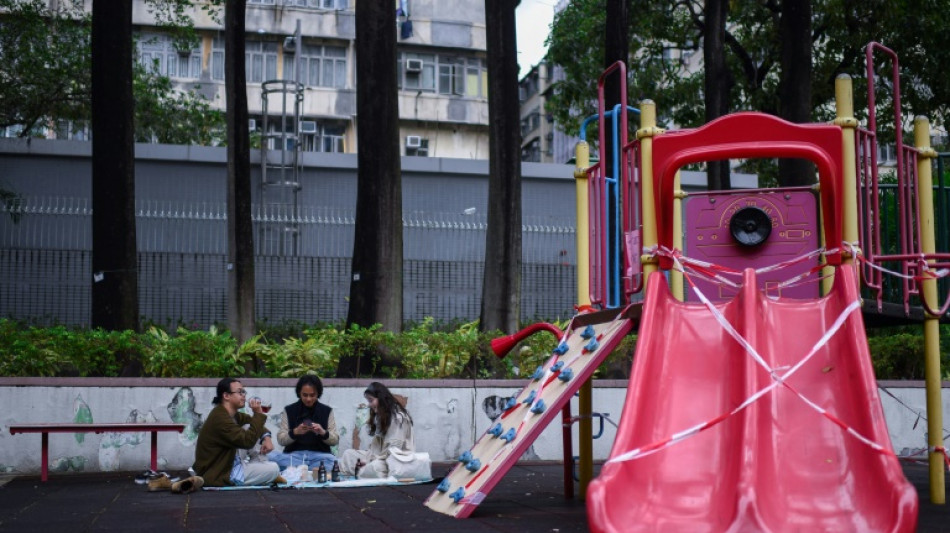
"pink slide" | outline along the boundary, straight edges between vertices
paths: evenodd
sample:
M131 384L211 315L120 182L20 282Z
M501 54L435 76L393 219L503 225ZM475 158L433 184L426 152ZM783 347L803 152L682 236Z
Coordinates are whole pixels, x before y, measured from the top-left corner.
M786 380L789 386L829 415L824 415L781 384L730 417L667 446L653 446L732 412L773 380L702 304L684 304L673 299L661 274L653 274L648 285L631 379L611 459L639 448L657 450L626 461L607 462L586 495L591 531L710 532L780 531L784 532L915 531L918 505L916 489L906 480L892 449L873 373L860 310L852 312L834 336ZM830 296L816 300L772 300L755 290L754 272L747 270L742 291L733 300L716 306L725 318L779 376L798 364L859 297L852 267L839 267ZM877 450L834 422L832 417L884 449Z

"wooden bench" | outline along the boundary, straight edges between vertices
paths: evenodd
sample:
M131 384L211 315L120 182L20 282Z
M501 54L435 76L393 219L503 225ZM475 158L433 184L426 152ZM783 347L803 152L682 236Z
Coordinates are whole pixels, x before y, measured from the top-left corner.
M41 465L41 479L44 483L48 478L48 470L49 454L48 437L49 433L88 433L121 432L127 433L134 432L151 432L151 470L157 470L157 434L162 431L183 433L185 425L174 423L42 423L38 424L23 424L13 425L9 427L11 434L26 433L41 433L42 456Z

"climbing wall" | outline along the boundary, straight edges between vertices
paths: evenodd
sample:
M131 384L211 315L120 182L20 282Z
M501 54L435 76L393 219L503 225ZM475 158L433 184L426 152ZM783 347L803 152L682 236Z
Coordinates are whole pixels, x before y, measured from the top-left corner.
M626 334L638 323L640 307L635 305L624 310L611 310L575 317L566 336L555 349L545 364L537 368L524 388L510 400L503 413L470 450L459 456L457 464L424 503L430 509L459 518L468 517L554 418L558 416L562 408Z

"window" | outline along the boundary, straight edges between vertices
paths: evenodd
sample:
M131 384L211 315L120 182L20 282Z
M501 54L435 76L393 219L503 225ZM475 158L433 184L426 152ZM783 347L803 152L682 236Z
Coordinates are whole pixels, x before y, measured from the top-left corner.
M398 55L398 77L400 90L434 92L446 95L456 95L470 97L487 97L487 78L485 69L480 58L429 54L422 54L405 52Z
M406 156L410 156L427 157L428 155L429 140L426 138L419 138L418 146L415 145L411 146L407 143L406 148Z
M144 33L139 36L137 44L139 62L151 72L171 78L198 79L201 73L201 49L200 44L192 49L179 49L180 44L176 43L174 39L166 35L151 33Z
M527 115L521 119L521 131L522 137L526 137L531 132L540 127L540 110L536 107Z
M301 152L326 152L343 153L345 146L346 123L338 120L321 120L309 118L302 118L300 122L299 138ZM270 120L267 126L270 138L267 140L269 149L277 149L280 145L279 141L281 132L279 120ZM289 120L284 126L283 131L287 132L287 150L293 150L293 139L294 127Z
M285 4L298 7L321 9L330 9L343 10L348 7L348 0L284 0Z
M540 139L536 138L522 148L522 161L527 162L541 162L541 152Z
M257 83L277 79L277 59L278 43L270 41L255 41L247 40L245 47L245 57L246 81Z
M212 74L212 78L216 80L225 80L225 71L224 58L225 50L224 39L221 37L214 37L212 44L211 66Z
M296 77L296 61L300 61L300 76L303 83L308 86L315 87L323 87L346 88L346 48L341 46L323 45L305 45L295 54L284 53L284 78L293 81Z

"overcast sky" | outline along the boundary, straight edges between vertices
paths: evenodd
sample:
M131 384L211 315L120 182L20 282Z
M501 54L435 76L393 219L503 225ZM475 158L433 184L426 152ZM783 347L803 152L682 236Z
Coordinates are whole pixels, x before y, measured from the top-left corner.
M519 78L527 73L533 66L541 61L546 50L544 43L550 31L550 27L553 17L556 0L522 0L516 10L516 27L518 47L518 62L520 67Z

